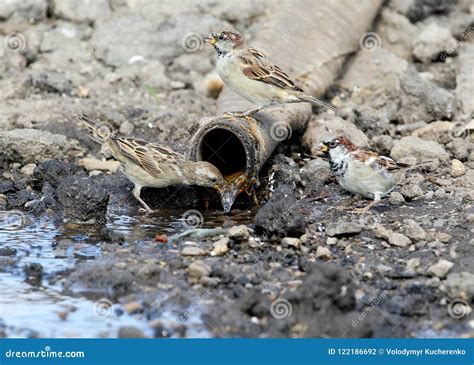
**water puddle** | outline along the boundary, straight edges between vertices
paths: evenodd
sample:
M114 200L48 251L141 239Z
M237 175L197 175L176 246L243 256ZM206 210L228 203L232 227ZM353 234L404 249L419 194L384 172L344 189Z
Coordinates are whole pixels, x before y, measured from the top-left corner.
M144 336L153 337L154 331L142 315L130 315L119 305L103 299L95 302L82 297L63 296L60 275L73 267L78 259L85 260L101 256L101 246L98 242L98 232L86 225L63 226L50 217L33 218L19 210L12 212L2 212L0 223L0 332L3 330L8 337L117 337L120 329L129 327L138 328ZM170 211L163 210L151 215L130 216L113 212L108 213L107 228L124 236L126 241L133 244L148 243L158 234L172 235L194 228L211 228L222 226L248 223L250 219L250 212L234 212L230 215L223 215L222 212L202 213L196 210ZM209 337L200 318L201 313L197 312L187 318L188 337ZM42 287L32 286L25 282L25 267L34 263L40 263L43 269ZM179 322L178 313L182 313L182 308L171 308L161 313L160 320L170 324Z

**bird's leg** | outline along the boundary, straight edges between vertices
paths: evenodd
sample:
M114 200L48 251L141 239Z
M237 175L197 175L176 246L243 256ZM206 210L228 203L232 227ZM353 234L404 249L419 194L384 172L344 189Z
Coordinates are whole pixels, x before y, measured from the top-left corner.
M148 213L152 213L154 211L141 199L140 194L142 186L136 185L135 186L132 192L133 196L135 197Z
M364 214L371 208L380 202L381 198L381 194L379 193L375 193L374 196L374 200L362 208L355 208L353 211L354 213L359 214Z
M246 189L245 188L245 192L252 201L254 205L259 206L258 198L257 197L256 190L254 185L252 185Z

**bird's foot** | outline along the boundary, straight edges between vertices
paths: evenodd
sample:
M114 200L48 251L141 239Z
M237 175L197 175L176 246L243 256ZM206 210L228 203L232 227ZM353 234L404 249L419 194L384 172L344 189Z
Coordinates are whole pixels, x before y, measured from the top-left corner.
M379 200L375 200L373 201L364 207L360 208L355 208L353 211L353 213L358 214L364 214L368 212L368 210L374 206L379 203Z
M234 117L240 118L245 116L245 112L239 111L235 111L237 112L224 112L224 115Z
M363 214L367 213L367 211L371 208L370 204L362 208L357 208L353 209L353 211L352 212L356 214Z

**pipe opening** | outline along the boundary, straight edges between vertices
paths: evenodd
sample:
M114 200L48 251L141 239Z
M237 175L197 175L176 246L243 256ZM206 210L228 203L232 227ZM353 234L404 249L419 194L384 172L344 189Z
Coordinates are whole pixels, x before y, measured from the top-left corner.
M202 138L199 151L200 159L211 163L219 169L224 177L229 176L236 173L245 171L247 162L246 152L243 144L237 136L229 130L220 128L217 128L210 131Z

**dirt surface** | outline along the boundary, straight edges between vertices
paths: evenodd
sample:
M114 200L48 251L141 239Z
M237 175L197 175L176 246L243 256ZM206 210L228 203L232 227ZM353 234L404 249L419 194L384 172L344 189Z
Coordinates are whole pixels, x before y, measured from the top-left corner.
M306 130L281 143L262 170L256 192L259 206L243 193L228 216L223 214L214 192L190 187L143 190L142 197L156 212L145 216L131 194L132 184L110 164L83 161L84 157L111 161L111 155L76 125L77 113L88 113L116 133L164 143L186 154L189 140L199 121L214 114L222 85L214 70L214 51L203 45L199 35L222 29L238 29L250 41L265 24L267 3L250 1L213 3L205 1L168 2L101 0L87 6L72 1L22 0L0 9L0 152L0 202L1 206L0 249L0 337L369 337L473 337L474 331L472 308L474 304L474 137L473 112L474 8L471 1L391 1L383 6L371 32L361 37L361 49L349 58L326 98L339 108L339 115L316 110ZM335 181L325 161L309 158L320 141L344 133L354 142L401 161L433 161L411 172L393 193L365 215L353 214L353 209L368 203L344 191ZM195 228L198 235L176 236Z

